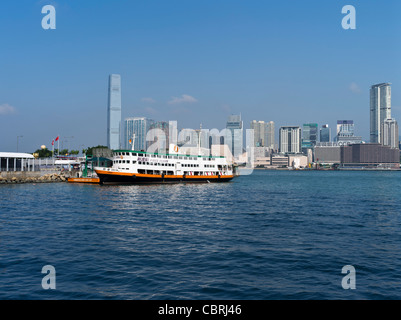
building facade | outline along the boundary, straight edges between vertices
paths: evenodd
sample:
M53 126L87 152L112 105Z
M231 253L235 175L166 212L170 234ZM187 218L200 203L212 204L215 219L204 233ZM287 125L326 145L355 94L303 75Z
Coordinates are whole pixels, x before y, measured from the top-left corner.
M362 137L358 136L355 136L354 131L354 121L352 120L338 120L337 123L337 132L335 140L338 144L339 145L345 145L362 143Z
M147 139L147 134L150 128L154 121L145 117L133 117L131 118L126 118L124 121L125 125L124 126L124 137L125 149L129 150L146 151L151 141L147 142L146 137Z
M170 142L169 135L169 124L164 121L155 121L157 122L150 121L149 125L149 130L147 134L148 138L147 145L148 143L148 148L150 147L153 149L148 152L155 152L166 153Z
M238 158L243 152L243 122L241 119L241 115L231 115L228 119L226 126L226 133L224 143L227 144L234 158Z
M381 138L380 143L385 146L389 146L392 148L399 148L399 130L397 121L394 119L387 119L383 121L381 128Z
M331 140L331 129L330 129L328 124L322 125L322 128L320 130L320 142L330 142Z
M270 149L274 149L275 145L275 123L272 121L270 121L266 123L265 134L265 145L263 146L270 148Z
M318 137L318 124L314 123L310 123L308 124L303 124L302 143L302 148L312 148L316 145Z
M279 149L280 153L285 153L283 154L292 153L301 153L302 139L301 132L301 128L297 126L284 126L279 128Z
M340 163L341 159L341 153L340 146L336 143L328 143L324 144L322 143L318 145L317 145L314 150L314 156L316 160L316 162L320 163L329 164Z
M383 122L387 119L391 119L391 88L390 83L382 83L371 86L370 93L370 143L380 143L381 139L381 131Z
M400 153L399 149L394 149L388 146L384 146L378 143L367 143L365 144L356 144L345 146L341 146L341 166L345 168L373 168L371 169L380 168L385 168L400 169Z
M109 76L108 99L107 126L107 144L108 148L113 150L121 148L121 85L121 76L117 74L112 74Z
M274 148L275 140L275 125L273 121L269 121L269 122L253 120L250 124L250 128L253 130L254 134L254 147L263 147Z

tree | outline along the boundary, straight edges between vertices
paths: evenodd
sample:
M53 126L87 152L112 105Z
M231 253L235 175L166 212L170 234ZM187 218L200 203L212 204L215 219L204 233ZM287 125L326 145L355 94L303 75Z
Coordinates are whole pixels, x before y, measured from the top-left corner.
M35 151L33 152L39 154L39 158L48 158L53 156L52 151L47 149L48 148L43 149L38 149Z

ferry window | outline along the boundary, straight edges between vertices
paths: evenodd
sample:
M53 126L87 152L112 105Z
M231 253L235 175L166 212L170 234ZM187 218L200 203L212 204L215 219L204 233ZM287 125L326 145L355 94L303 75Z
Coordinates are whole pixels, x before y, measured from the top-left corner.
M127 163L130 164L130 160L127 160Z
M142 154L138 154L138 156L142 157L144 155Z

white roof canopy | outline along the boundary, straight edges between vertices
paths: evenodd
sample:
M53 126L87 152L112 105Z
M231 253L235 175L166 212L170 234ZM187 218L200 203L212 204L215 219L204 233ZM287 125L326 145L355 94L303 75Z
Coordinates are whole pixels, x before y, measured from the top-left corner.
M24 153L5 152L4 152L0 152L0 158L22 158L26 159L26 158L30 159L34 159L34 156L32 154Z

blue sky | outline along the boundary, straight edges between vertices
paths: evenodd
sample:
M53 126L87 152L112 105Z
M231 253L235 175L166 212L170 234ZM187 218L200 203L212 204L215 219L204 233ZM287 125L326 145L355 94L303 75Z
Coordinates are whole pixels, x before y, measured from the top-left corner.
M200 123L206 128L224 128L228 115L241 113L247 129L251 120L275 121L277 132L280 125L300 125L311 122L331 125L333 132L337 119L354 119L357 134L369 139L369 88L373 83L392 82L393 116L401 122L401 0L368 0L360 1L342 0L270 1L206 0L198 1L182 0L112 1L44 0L39 1L3 1L0 13L0 151L16 151L17 136L23 136L19 141L19 151L32 152L43 144L51 148L51 141L59 134L63 146L76 149L106 143L107 76L112 73L121 74L123 118L130 116L145 116L158 120L177 120L179 127L198 128ZM42 6L50 4L56 8L56 30L45 30L41 28ZM341 27L342 7L350 4L356 7L356 30L345 30Z

